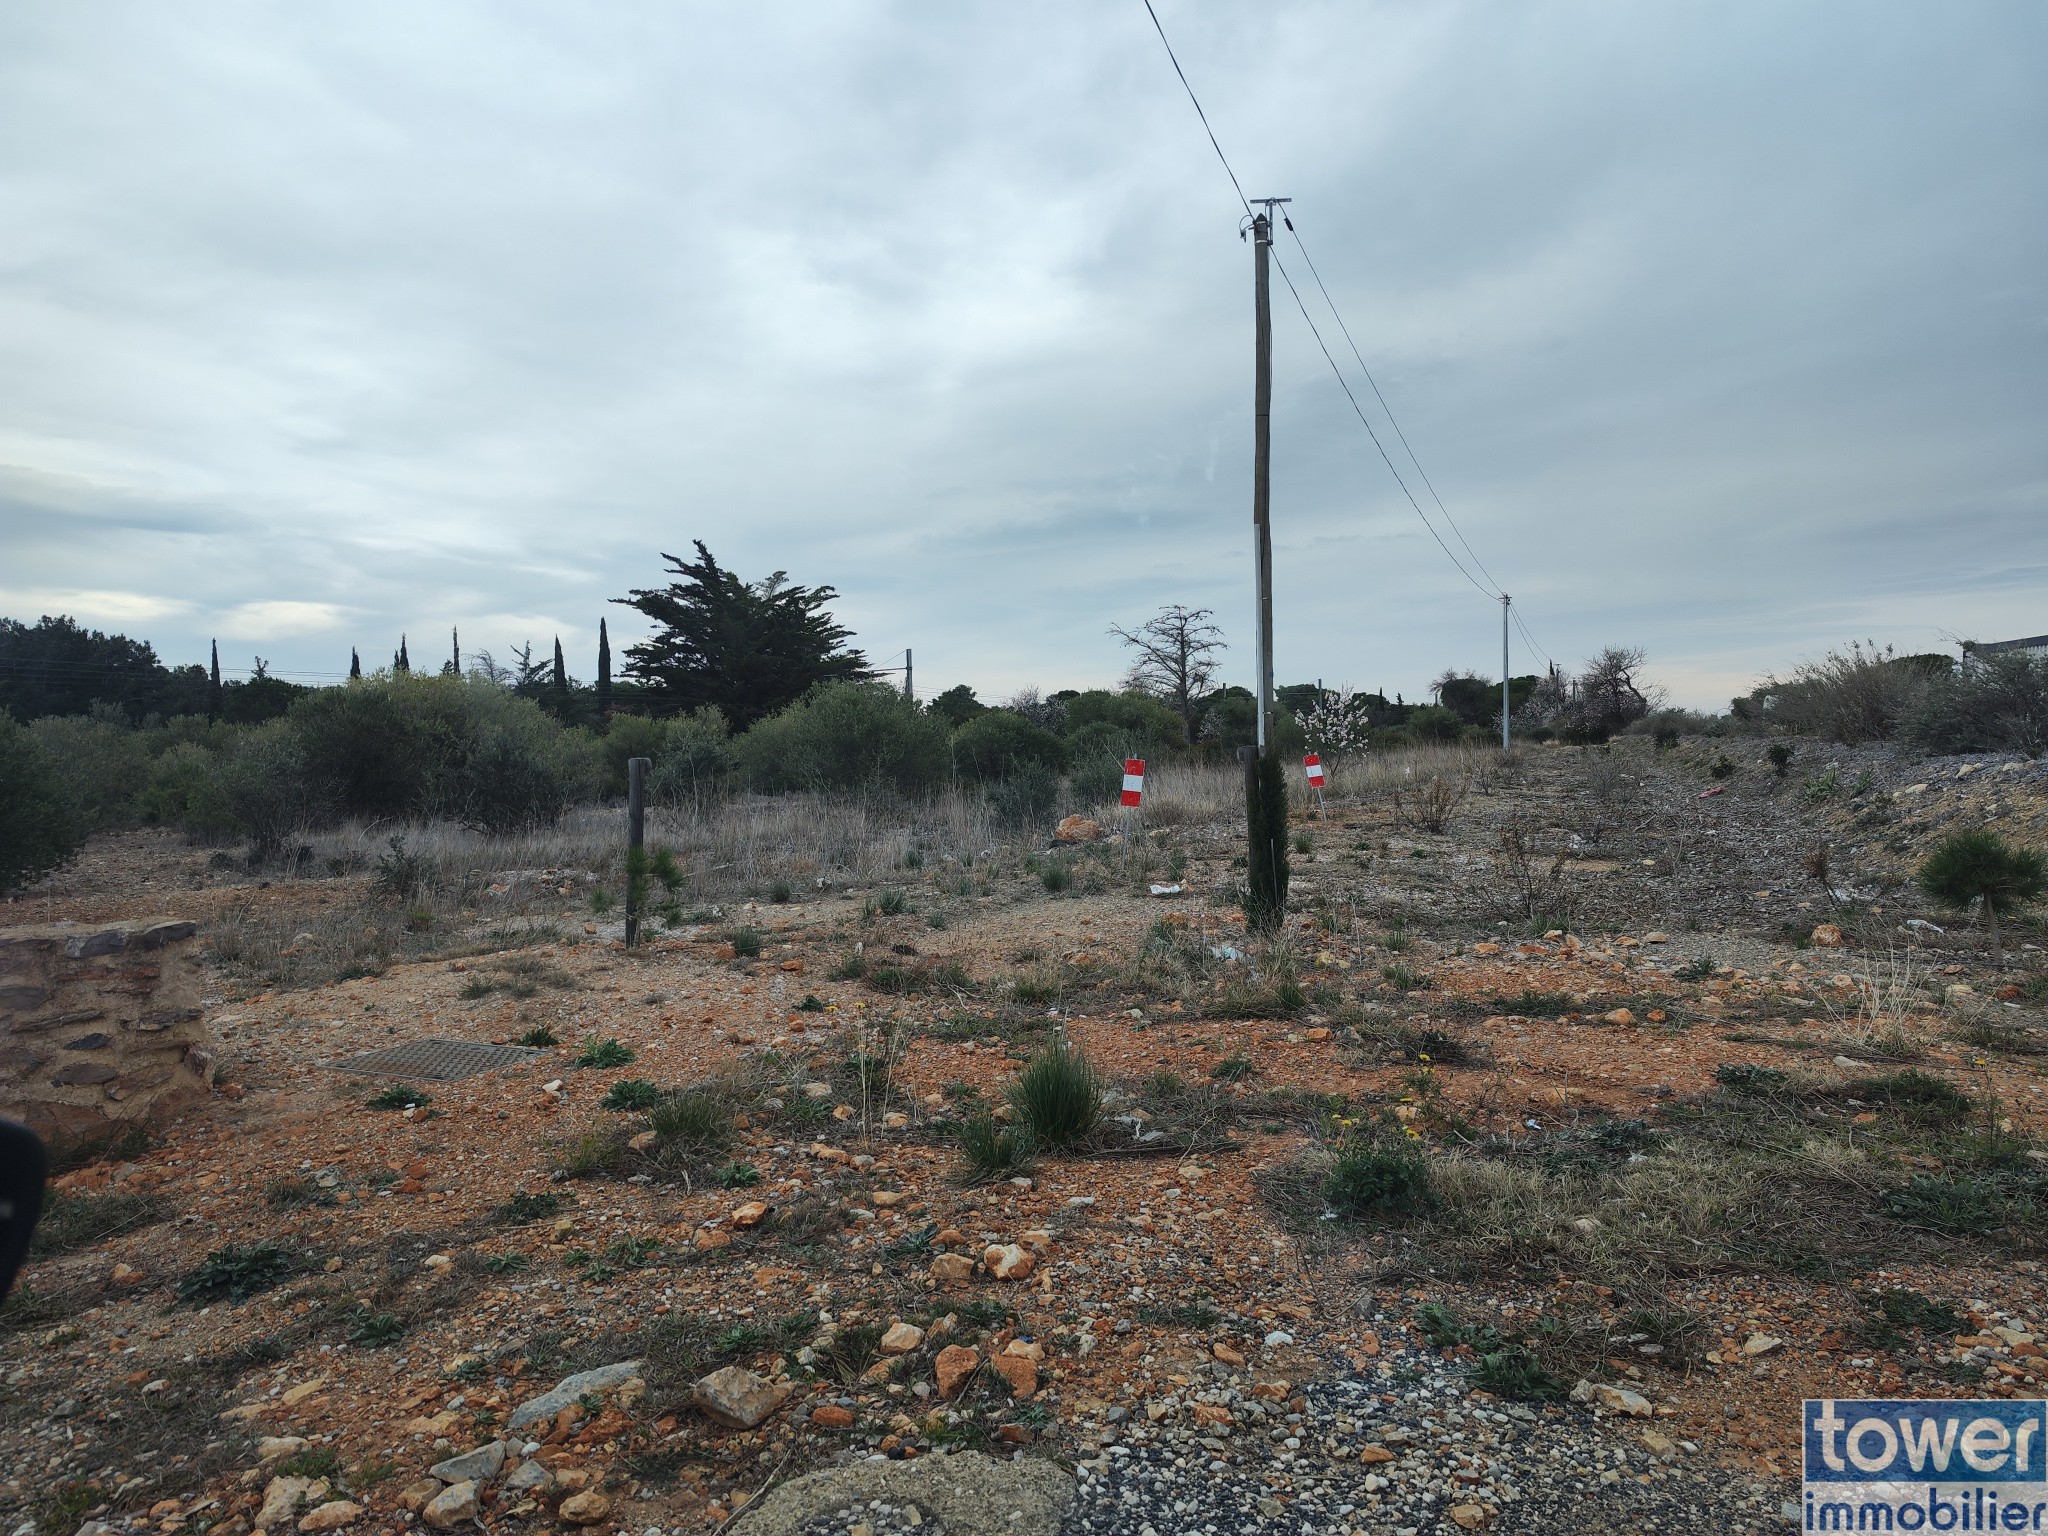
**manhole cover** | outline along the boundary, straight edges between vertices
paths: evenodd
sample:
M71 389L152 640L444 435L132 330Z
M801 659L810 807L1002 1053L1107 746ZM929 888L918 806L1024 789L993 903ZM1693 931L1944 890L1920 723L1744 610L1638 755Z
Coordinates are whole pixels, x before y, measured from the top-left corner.
M541 1054L538 1050L459 1040L428 1038L381 1049L332 1063L334 1069L349 1073L431 1081L448 1081L511 1065Z

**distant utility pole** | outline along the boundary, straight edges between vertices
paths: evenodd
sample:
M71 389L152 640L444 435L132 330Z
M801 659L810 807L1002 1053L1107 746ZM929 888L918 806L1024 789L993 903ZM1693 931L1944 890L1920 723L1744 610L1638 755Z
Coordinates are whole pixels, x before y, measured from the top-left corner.
M1503 752L1511 751L1510 719L1509 648L1509 616L1510 596L1503 592L1501 599L1503 607L1503 667L1502 690L1502 719L1501 723Z
M903 693L906 699L914 700L913 669L913 655L910 649L906 647L905 658Z

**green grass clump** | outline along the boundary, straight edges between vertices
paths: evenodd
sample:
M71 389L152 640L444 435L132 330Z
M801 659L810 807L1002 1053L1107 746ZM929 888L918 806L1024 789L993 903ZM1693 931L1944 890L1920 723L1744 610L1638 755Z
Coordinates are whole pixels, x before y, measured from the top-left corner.
M742 927L731 932L728 938L736 958L758 958L762 951L762 936L759 931L749 927Z
M271 1180L266 1188L266 1205L273 1209L293 1209L331 1202L331 1197L312 1179L297 1175L285 1175Z
M1033 1056L1010 1091L1011 1102L1037 1145L1070 1149L1083 1143L1094 1133L1102 1112L1103 1083L1083 1051L1052 1040Z
M728 1096L714 1088L702 1085L672 1091L646 1112L648 1127L656 1133L660 1146L697 1154L727 1146L734 1132L734 1108Z
M791 883L786 879L777 879L771 883L770 892L770 899L772 904L787 904L792 901L793 893Z
M1383 966L1381 974L1383 979L1398 990L1405 991L1421 990L1428 986L1428 979L1425 974L1403 963L1398 962Z
M720 1187L729 1190L753 1187L761 1182L762 1176L758 1169L745 1162L735 1161L717 1171L714 1177Z
M2004 1227L2007 1216L2006 1196L1994 1179L1970 1175L1944 1176L1917 1175L1902 1187L1887 1192L1883 1199L1884 1213L1906 1225L1952 1236L1983 1235Z
M1209 1075L1218 1080L1230 1082L1242 1081L1252 1076L1256 1070L1255 1064L1240 1051L1216 1063L1210 1070Z
M1434 1203L1427 1163L1418 1148L1356 1140L1341 1146L1323 1182L1323 1199L1340 1218L1354 1220L1373 1215L1405 1217L1421 1213Z
M912 910L910 902L904 892L900 889L890 888L881 892L877 904L878 912L884 916L897 916L905 914Z
M166 1214L165 1204L158 1196L145 1194L73 1194L54 1190L45 1206L33 1236L30 1251L32 1257L47 1257L89 1247L110 1237L154 1223Z
M608 1037L601 1039L593 1034L586 1037L582 1048L575 1060L576 1066L593 1069L609 1069L629 1065L635 1058L635 1053L615 1038Z
M1040 880L1048 894L1059 894L1070 888L1073 882L1072 870L1064 860L1052 859L1040 872Z
M1028 1169L1033 1161L1028 1133L1000 1124L992 1113L984 1112L970 1117L960 1125L959 1140L966 1183L986 1183L1017 1176Z
M1507 1399L1523 1401L1558 1401L1567 1395L1567 1385L1524 1346L1513 1345L1504 1349L1479 1355L1471 1373L1472 1384L1479 1389Z
M623 1112L639 1112L650 1108L661 1101L663 1091L649 1079L621 1079L612 1085L602 1102L604 1109Z
M1779 1069L1752 1063L1724 1063L1715 1069L1715 1079L1718 1084L1734 1093L1756 1097L1767 1097L1784 1092L1788 1083L1787 1074Z
M247 1297L272 1288L289 1278L298 1268L298 1259L280 1244L270 1243L250 1245L232 1245L212 1252L177 1285L180 1298L190 1302L224 1295L232 1302L240 1302Z
M548 1048L559 1044L559 1040L549 1027L543 1024L535 1027L519 1037L515 1043L523 1047L538 1049Z
M1856 1098L1889 1106L1920 1125L1950 1124L1967 1118L1972 1113L1973 1103L1969 1096L1941 1077L1916 1069L1907 1070L1854 1083L1848 1091Z
M351 1324L348 1335L350 1342L369 1348L379 1348L397 1342L405 1333L405 1323L396 1315L387 1311L372 1311L366 1308L357 1313Z
M491 1211L492 1220L503 1225L520 1225L554 1216L565 1203L559 1194L552 1192L530 1193L521 1191L514 1194Z
M391 1085L366 1101L366 1107L382 1111L400 1111L423 1107L431 1103L431 1097L418 1089L402 1085Z

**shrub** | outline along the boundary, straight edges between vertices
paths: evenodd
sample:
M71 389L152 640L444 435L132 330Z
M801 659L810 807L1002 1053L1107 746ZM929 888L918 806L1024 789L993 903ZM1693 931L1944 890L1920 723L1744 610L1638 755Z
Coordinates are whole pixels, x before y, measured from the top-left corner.
M704 706L671 722L649 779L649 794L672 804L706 800L720 793L729 782L734 769L734 755L725 718L715 706Z
M830 682L778 714L756 724L733 744L736 763L749 784L760 790L856 790L881 787L908 794L929 791L944 782L952 760L945 724L885 684Z
M753 1187L760 1183L762 1176L759 1170L748 1163L736 1161L718 1170L714 1177L720 1187L729 1190Z
M1068 889L1072 883L1072 871L1065 860L1055 857L1047 863L1040 873L1040 880L1045 890L1050 894L1058 894Z
M959 1140L967 1182L990 1182L1019 1175L1032 1164L1029 1136L1017 1130L1001 1125L991 1113L983 1112L968 1118L960 1127Z
M76 1194L53 1189L32 1236L30 1255L40 1258L89 1247L109 1237L153 1223L167 1214L163 1199L153 1194Z
M560 1040L547 1025L543 1024L534 1027L519 1037L515 1043L525 1048L542 1049L558 1045Z
M1960 671L1931 679L1903 733L1924 750L1944 753L2017 750L2033 758L2048 749L2048 658L2037 658L2020 651L1971 657Z
M1008 709L991 709L974 717L952 733L951 744L955 770L964 778L990 784L1009 779L1029 764L1057 778L1068 767L1067 745L1051 731Z
M2038 852L2014 847L1988 828L1954 833L1943 839L1921 865L1915 879L1923 891L1940 904L1963 911L1974 905L1982 908L1996 961L2004 960L1998 918L2005 912L2039 899L2048 880L2048 864Z
M1993 1232L2004 1224L2006 1202L1996 1183L1989 1178L1968 1175L1938 1176L1916 1174L1905 1186L1886 1192L1883 1203L1886 1215L1908 1225L1949 1235L1972 1235Z
M65 865L82 849L88 828L87 819L63 782L46 749L29 733L0 712L0 895L18 890Z
M1794 754L1794 747L1785 743L1775 743L1768 748L1767 755L1777 776L1785 777Z
M728 937L736 958L758 958L762 951L762 935L756 930L750 927L743 927L732 932Z
M52 766L58 769L61 779L85 824L93 831L133 826L141 819L141 797L152 771L152 737L168 745L168 733L136 731L117 711L89 715L35 719L28 730Z
M1091 1136L1101 1116L1103 1093L1102 1082L1084 1052L1056 1041L1049 1043L1032 1058L1011 1090L1011 1101L1038 1145L1073 1148Z
M989 796L990 809L1000 821L1013 826L1025 826L1048 819L1058 800L1059 778L1053 770L1037 762L1025 762L990 789Z
M1357 1219L1366 1215L1411 1216L1428 1208L1433 1202L1428 1166L1420 1150L1407 1145L1383 1145L1371 1141L1350 1141L1341 1146L1323 1182L1323 1197L1341 1219Z
M1070 752L1077 754L1084 742L1109 743L1119 756L1148 757L1179 750L1186 744L1186 726L1177 711L1151 696L1137 692L1113 693L1103 690L1087 690L1066 701L1064 727Z
M1798 667L1789 683L1768 682L1758 691L1772 721L1799 734L1819 736L1848 745L1894 738L1918 709L1933 680L1925 657L1898 658L1890 649L1854 642L1845 650L1831 651L1823 660ZM1932 658L1946 666L1946 658Z
M1411 711L1404 725L1405 730L1416 742L1433 743L1456 743L1462 736L1465 724L1454 711L1438 706L1421 706Z
M366 1101L366 1107L374 1110L399 1111L424 1107L431 1103L431 1097L419 1089L410 1086L395 1084L387 1087Z

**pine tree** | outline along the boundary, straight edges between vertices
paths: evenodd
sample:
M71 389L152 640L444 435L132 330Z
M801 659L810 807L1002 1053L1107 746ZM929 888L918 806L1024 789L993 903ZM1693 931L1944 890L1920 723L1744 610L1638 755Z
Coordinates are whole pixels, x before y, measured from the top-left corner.
M354 681L360 680L362 675L359 655L356 648L352 646L351 651L351 659L349 671L349 680Z
M402 632L401 645L394 657L393 670L395 674L406 674L410 672L409 657L407 651L406 637Z
M219 721L223 711L223 691L216 638L211 644L211 661L208 694L208 721Z
M596 701L600 715L609 715L612 703L611 655L605 618L601 617L598 650L596 689Z
M792 703L821 682L872 678L865 655L844 645L852 633L834 622L825 606L839 595L829 586L811 587L790 583L780 570L753 584L719 566L702 541L693 541L698 559L693 563L667 553L663 557L678 580L661 589L635 589L623 602L645 614L657 626L654 634L628 648L626 674L644 684L665 713L716 705L736 732Z

